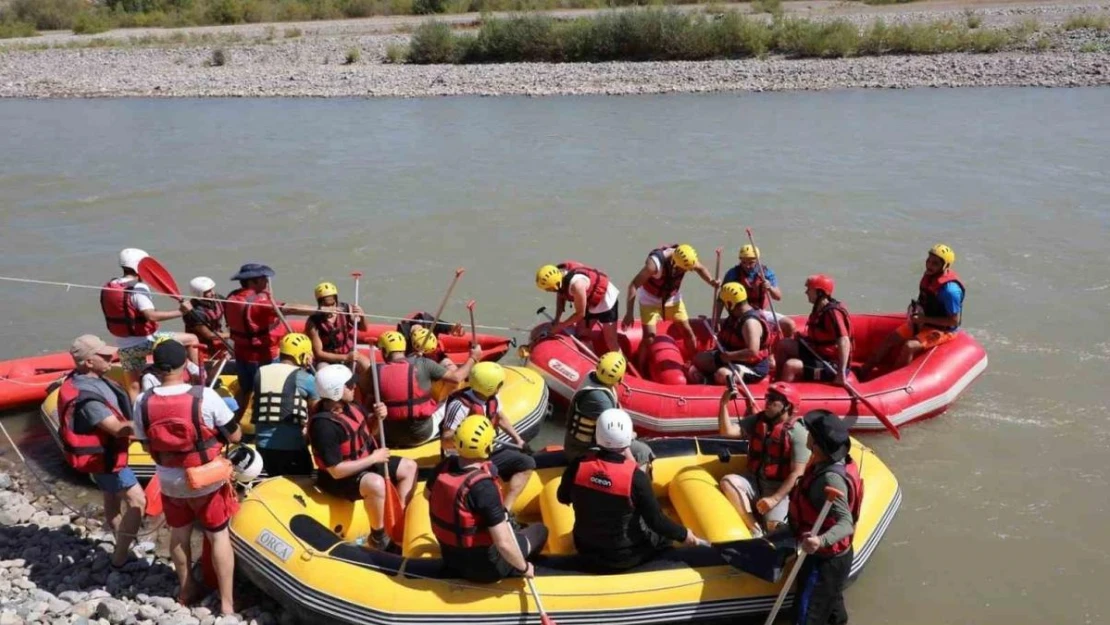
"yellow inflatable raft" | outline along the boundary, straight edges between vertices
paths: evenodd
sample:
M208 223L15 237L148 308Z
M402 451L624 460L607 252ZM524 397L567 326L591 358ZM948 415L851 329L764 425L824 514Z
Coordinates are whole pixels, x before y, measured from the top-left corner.
M343 502L320 492L309 478L271 478L251 490L230 526L240 571L306 622L362 624L539 623L536 606L520 578L489 585L474 584L444 575L421 484L407 509L402 557L364 549L353 541L369 531L362 503ZM556 492L565 463L561 452L536 454L539 467L517 503L517 516L524 522L544 521L551 533L534 580L547 612L560 624L696 622L769 612L786 575L774 584L729 566L716 547L674 548L652 563L622 574L590 575L578 571L571 534L575 518L571 508L557 503ZM658 457L654 464L653 485L667 513L715 544L750 539L745 523L716 487L720 476L744 469L746 442L715 439L671 439L650 442ZM896 479L872 451L853 441L853 451L867 488L854 540L855 558L850 572L854 578L866 564L899 506L901 495ZM749 540L742 543L774 551L766 540Z
M548 391L541 375L527 368L506 366L506 382L499 395L503 412L524 439L529 440L537 434L549 410ZM420 466L433 466L440 458L440 445L436 440L415 448L395 450L398 455L416 460ZM154 461L138 442L132 442L129 451L129 465L139 478L153 477ZM60 449L61 442L58 436L57 389L52 389L40 407L40 416ZM233 396L238 389L237 378L233 375L222 375L219 392L225 396ZM253 439L254 426L249 406L240 422L248 445ZM439 382L434 385L433 394L438 401L457 388L454 384ZM118 381L122 380L122 370L117 366L110 371L109 376ZM505 435L501 434L499 439L510 442Z

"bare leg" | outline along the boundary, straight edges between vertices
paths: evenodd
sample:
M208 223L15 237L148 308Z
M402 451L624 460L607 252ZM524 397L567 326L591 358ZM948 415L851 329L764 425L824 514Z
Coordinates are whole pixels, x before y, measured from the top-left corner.
M131 546L135 540L141 524L146 503L145 494L138 484L134 484L121 495L116 495L121 509L116 536L116 543L111 564L117 567L122 566L126 561Z
M395 477L398 493L402 502L407 505L411 499L414 489L417 473L417 464L409 458L401 461Z
M682 320L678 322L683 332L683 337L686 349L686 353L693 355L696 354L697 349L696 344L696 335L688 320Z
M504 507L511 513L517 499L523 490L525 485L534 472L530 470L518 473L511 478L508 483L508 487L504 497Z
M804 363L795 357L786 361L782 368L780 379L785 382L793 382L801 379L804 368Z
M113 534L118 531L120 519L119 517L121 505L121 495L118 493L112 493L104 492L103 495L105 521L108 527Z
M233 591L234 569L234 553L231 545L229 532L226 527L218 532L205 532L211 546L211 554L218 581L218 588L221 605L221 614L228 615L234 613Z
M367 473L362 478L360 484L360 492L364 501L364 506L369 518L371 530L380 530L384 528L384 518L385 486L383 477L375 473Z
M742 488L739 476L735 475L726 475L720 480L719 485L721 491L741 516L753 536L757 537L762 535L762 530L756 520L751 501Z
M924 350L921 342L915 339L911 339L903 344L896 366L899 368L908 366L919 353Z
M193 581L191 577L191 546L192 524L179 528L171 528L170 541L170 554L179 582L178 602L187 606L193 593Z
M602 332L607 351L612 352L621 352L618 337L617 323L606 323L602 325Z

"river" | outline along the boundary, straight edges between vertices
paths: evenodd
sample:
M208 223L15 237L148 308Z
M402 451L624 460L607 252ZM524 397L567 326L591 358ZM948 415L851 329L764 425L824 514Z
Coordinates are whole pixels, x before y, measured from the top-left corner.
M569 257L607 269L625 287L649 249L662 242L689 241L710 261L718 245L732 261L748 226L785 287L784 311L805 312L803 279L819 269L838 278L837 294L853 311L903 310L916 288L928 247L939 240L953 246L968 292L964 326L988 348L991 367L945 416L906 428L901 443L882 435L866 436L902 481L904 504L868 569L847 596L854 623L1101 623L1110 621L1110 601L1100 580L1110 578L1110 543L1104 535L1110 491L1107 466L1110 285L1106 250L1110 221L1110 89L965 89L680 96L394 100L121 100L0 102L0 275L98 286L115 273L118 249L135 245L156 254L184 284L192 275L211 275L226 293L229 277L242 262L266 262L278 270L274 289L283 300L310 301L315 282L332 279L350 297L352 269L367 272L361 302L370 312L393 316L436 305L456 266L467 268L447 313L462 318L464 301L475 297L479 325L529 326L537 306L552 302L532 285L536 266ZM0 281L0 359L63 349L77 333L103 331L94 291ZM56 457L33 418L18 414L4 418L40 463ZM696 280L685 289L695 312L707 309L712 293Z

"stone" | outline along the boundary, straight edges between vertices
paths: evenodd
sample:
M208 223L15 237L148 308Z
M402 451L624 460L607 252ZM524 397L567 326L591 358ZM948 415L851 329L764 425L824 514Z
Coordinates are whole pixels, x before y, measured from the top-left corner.
M215 620L215 625L239 625L243 621L236 615L222 615Z
M156 619L162 615L162 610L152 605L140 605L137 610L137 614L140 618L152 620Z
M60 592L57 596L58 598L71 604L79 603L88 597L88 593L79 591L67 590L69 591Z
M101 601L96 610L96 614L99 618L108 620L109 625L121 625L130 617L130 612L127 605L120 600L108 598Z
M4 472L0 472L0 489L6 490L11 488L13 484L11 477L8 473Z
M216 617L212 615L208 615L200 619L200 625L215 625Z
M46 611L51 614L58 615L64 615L69 613L72 609L71 604L59 598L48 601L48 606Z
M110 598L113 596L106 591L102 589L97 589L89 592L88 597L90 599L101 599Z
M149 597L148 603L153 606L157 607L160 610L166 612L171 612L176 611L177 607L182 607L172 598L160 596Z
M95 616L100 602L98 599L93 599L74 604L71 613L78 617L82 617L87 619Z
M0 625L24 625L25 622L23 618L19 616L13 611L5 610L0 615Z
M209 608L201 606L203 607L197 607L192 610L192 614L196 617L202 619L212 615L212 612Z
M26 590L32 590L36 588L35 583L25 578L19 578L12 581L12 586L20 588Z

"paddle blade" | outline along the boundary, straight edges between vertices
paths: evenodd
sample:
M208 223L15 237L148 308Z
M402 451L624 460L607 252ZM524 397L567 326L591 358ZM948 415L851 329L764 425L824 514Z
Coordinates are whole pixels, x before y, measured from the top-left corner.
M730 565L739 570L772 583L777 582L785 571L787 560L795 554L797 543L790 531L786 529L762 538L736 541L714 545L722 559Z
M399 494L391 480L386 478L386 495L384 511L384 527L386 532L393 541L399 545L402 543L404 532L404 514L402 505Z
M140 261L138 268L138 273L142 281L146 283L152 287L154 291L168 294L179 298L181 294L176 282L172 275L161 263L152 257L149 256Z
M553 618L546 614L541 614L541 625L557 625Z
M156 474L148 483L144 491L146 500L145 515L152 517L162 514L163 508L161 494L161 490L159 477Z

